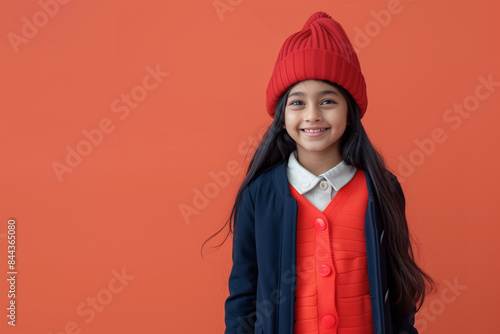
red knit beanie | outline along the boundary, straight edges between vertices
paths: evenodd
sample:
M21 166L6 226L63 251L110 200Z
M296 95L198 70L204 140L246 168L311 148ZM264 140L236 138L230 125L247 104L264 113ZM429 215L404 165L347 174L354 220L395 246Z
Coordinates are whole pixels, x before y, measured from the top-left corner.
M284 43L278 56L266 93L266 102L267 110L271 117L274 117L277 102L281 95L291 86L300 81L311 79L329 80L340 85L350 93L358 104L360 111L360 118L362 118L367 108L367 97L365 80L362 74L357 56L342 26L326 13L322 12L317 12L309 17L302 30L289 36Z

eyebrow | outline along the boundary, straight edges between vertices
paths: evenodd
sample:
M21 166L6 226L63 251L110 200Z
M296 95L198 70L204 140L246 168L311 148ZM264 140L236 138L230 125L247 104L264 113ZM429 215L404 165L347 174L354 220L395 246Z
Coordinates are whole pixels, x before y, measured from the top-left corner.
M336 92L331 90L324 90L320 92L319 91L318 95L322 95L329 94L340 95ZM298 91L299 92L294 92L288 95L290 96L288 97L296 95L300 96L304 96L306 95L302 92Z

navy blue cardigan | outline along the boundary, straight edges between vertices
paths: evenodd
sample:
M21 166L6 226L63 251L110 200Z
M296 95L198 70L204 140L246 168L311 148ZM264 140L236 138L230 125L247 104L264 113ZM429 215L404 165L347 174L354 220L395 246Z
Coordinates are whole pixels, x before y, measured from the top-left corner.
M225 334L242 334L253 333L276 334L293 334L294 317L296 236L297 202L291 194L286 173L287 160L262 173L244 190L240 204L235 214L232 257L233 264L229 279L229 296L225 302ZM418 333L414 326L414 312L408 315L392 305L389 289L384 238L384 230L377 212L370 177L365 172L369 196L365 221L365 231L369 280L374 330L374 334L399 333L411 334ZM396 177L391 173L398 191L404 199L403 191Z

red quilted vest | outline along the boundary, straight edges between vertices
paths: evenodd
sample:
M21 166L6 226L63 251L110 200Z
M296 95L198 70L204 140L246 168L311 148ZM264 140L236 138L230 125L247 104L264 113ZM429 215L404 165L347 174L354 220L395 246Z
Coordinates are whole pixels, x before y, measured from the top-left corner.
M365 234L365 216L368 200L368 192L364 172L359 168L352 180L341 188L322 213L290 185L291 194L298 202L296 258L296 281L294 322L294 334L309 333L367 334L373 332L370 295L367 266Z

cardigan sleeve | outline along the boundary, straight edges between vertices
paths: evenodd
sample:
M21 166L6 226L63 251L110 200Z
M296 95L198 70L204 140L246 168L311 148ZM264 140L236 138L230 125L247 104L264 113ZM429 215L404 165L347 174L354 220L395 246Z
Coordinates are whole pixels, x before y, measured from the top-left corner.
M414 308L407 312L402 312L398 309L392 308L391 309L392 328L394 334L418 334L418 330L414 327L415 319L415 315L416 309Z
M248 333L253 333L256 319L256 295L258 271L257 266L255 242L255 219L254 206L248 186L243 192L240 203L235 213L234 219L233 242L232 257L233 263L228 284L230 294L225 303L225 334Z
M414 327L415 319L416 307L412 307L411 309L407 310L402 310L397 308L391 303L391 314L393 333L398 334L418 334L418 330ZM404 193L400 184L396 176L391 173L391 177L396 190L401 197L405 206L406 203Z

